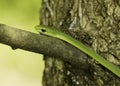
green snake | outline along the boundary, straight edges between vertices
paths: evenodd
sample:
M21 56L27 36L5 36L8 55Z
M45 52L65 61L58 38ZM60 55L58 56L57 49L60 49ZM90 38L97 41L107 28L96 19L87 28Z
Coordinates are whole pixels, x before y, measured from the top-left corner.
M41 25L37 25L36 27L35 25L35 28L38 32L39 30L39 33L49 36L57 38L69 43L70 44L76 47L88 55L94 59L106 68L112 72L120 78L120 69L116 66L105 59L90 48L86 46L82 43L79 41L64 33L56 30L53 28L46 26Z

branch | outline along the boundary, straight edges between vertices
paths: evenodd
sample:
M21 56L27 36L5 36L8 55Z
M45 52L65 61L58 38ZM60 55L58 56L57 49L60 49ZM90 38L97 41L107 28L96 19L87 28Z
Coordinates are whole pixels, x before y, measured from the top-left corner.
M78 49L67 43L63 41L56 38L46 36L37 34L30 32L19 29L9 26L2 24L0 24L0 43L2 43L8 45L12 47L12 49L15 49L19 48L25 50L34 52L42 54L53 57L59 57L57 58L64 60L62 61L66 61L74 65L82 65L80 66L84 67L86 66L87 56Z

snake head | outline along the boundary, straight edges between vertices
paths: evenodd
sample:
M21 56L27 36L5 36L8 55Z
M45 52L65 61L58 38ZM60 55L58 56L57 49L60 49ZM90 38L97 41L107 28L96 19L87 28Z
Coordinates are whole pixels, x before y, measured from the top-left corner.
M40 33L45 33L46 32L46 28L48 27L44 26L38 25L34 27L36 28L35 29Z
M38 25L36 26L35 27L35 28L40 34L45 35L51 36L54 37L57 35L58 31L50 27L42 25Z

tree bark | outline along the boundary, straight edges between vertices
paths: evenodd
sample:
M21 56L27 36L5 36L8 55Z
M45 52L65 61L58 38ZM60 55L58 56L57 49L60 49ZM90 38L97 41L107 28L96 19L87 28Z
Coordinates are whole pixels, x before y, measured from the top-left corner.
M26 31L16 28L2 24L0 24L0 43L6 44L12 47L12 49L23 49L25 50L34 52L43 54L49 56L54 57L58 57L58 59L63 59L61 60L66 61L70 63L71 64L76 65L81 64L84 65L79 67L82 68L89 66L86 64L87 60L87 56L82 52L76 48L65 42L61 40L54 38L53 38L46 36L33 33ZM67 51L70 50L69 52ZM80 56L79 58L77 57ZM54 41L54 45L53 43Z
M54 27L70 35L78 40L82 42L86 45L90 47L105 58L107 60L116 65L120 67L120 34L119 36L120 30L120 1L118 0L43 0L42 9L41 7L40 16L40 24ZM81 68L77 68L82 65L74 65L70 64L67 62L53 58L49 57L45 55L45 67L43 79L43 86L120 86L120 79L108 70L102 66L93 59L92 60L89 56L87 59L88 61L89 62L85 63L89 65L89 67Z

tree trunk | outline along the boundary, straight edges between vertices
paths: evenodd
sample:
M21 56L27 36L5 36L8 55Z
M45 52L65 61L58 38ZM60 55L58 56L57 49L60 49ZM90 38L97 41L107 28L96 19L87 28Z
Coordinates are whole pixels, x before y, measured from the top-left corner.
M40 24L42 25L51 26L56 28L61 31L65 32L65 33L70 35L85 44L85 45L90 47L99 54L112 63L120 67L120 16L120 0L43 0L42 9L41 7L40 16ZM93 59L91 57L87 56L87 64L90 66L83 68L79 68L79 66L83 66L82 64L77 65L73 65L68 62L65 62L60 59L57 59L53 57L44 56L45 63L45 67L43 79L43 86L120 86L120 79L111 72L105 68ZM78 56L78 58L83 58L79 56Z

